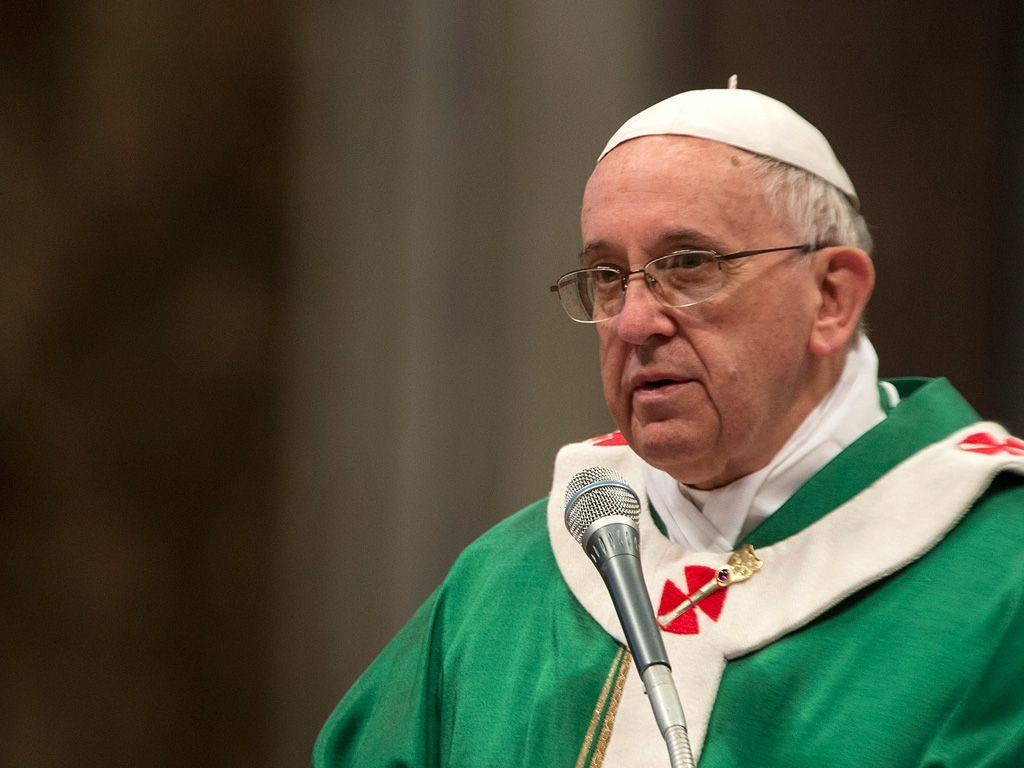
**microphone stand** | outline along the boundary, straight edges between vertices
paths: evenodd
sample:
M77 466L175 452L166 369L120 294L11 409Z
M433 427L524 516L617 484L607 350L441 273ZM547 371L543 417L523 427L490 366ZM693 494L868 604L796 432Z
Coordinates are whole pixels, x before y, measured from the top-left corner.
M681 703L669 667L659 664L653 664L643 671L641 675L657 724L666 743L672 768L695 768Z

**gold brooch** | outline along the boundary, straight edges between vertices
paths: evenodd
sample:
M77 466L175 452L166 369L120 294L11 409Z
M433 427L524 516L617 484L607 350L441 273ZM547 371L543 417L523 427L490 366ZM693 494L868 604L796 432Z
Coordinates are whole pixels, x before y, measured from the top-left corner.
M737 549L729 558L726 566L718 570L713 578L685 599L677 606L671 610L657 617L660 625L665 628L681 615L695 606L710 595L735 583L745 581L753 576L763 566L763 561L757 557L752 546L747 544Z

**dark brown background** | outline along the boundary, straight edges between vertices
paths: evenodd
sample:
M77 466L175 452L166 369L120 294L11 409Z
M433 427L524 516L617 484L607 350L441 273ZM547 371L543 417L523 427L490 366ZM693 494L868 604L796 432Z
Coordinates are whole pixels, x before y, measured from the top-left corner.
M729 74L794 106L828 135L856 184L876 238L879 284L869 317L884 374L949 375L981 412L1024 430L1024 300L1022 20L1014 2L726 2L619 8L610 3L553 9L528 1L480 11L443 3L198 5L61 3L9 4L0 13L0 152L3 186L0 222L0 540L3 544L0 764L24 766L303 765L319 725L354 677L437 582L460 547L517 506L545 493L555 446L605 429L589 336L563 323L545 290L550 278L571 265L578 194L602 141L631 113L675 91L724 84Z

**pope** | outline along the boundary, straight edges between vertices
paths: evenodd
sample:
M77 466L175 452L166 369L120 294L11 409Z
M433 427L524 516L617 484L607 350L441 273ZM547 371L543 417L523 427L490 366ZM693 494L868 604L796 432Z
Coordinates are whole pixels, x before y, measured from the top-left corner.
M617 432L563 447L556 458L550 495L505 520L463 551L449 575L331 713L313 750L315 766L668 766L667 755L600 575L564 528L562 504L569 479L587 467L603 466L621 475L641 498L640 557L700 766L1024 766L1024 553L1024 442L979 417L945 379L878 379L878 360L861 322L875 282L871 241L853 185L822 133L788 107L755 91L729 88L680 93L630 118L610 139L583 191L580 262L551 286L571 320L593 325L599 341L602 386ZM755 556L758 567L731 581L728 569Z

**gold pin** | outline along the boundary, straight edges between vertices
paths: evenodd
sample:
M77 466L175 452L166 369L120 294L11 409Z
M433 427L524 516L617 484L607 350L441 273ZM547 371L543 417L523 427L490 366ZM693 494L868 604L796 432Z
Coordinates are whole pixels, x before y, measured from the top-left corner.
M664 628L684 613L712 594L732 584L742 582L750 578L761 569L763 562L756 555L752 545L746 544L737 549L729 558L726 566L718 570L714 578L681 602L678 606L666 613L658 616L659 624Z

